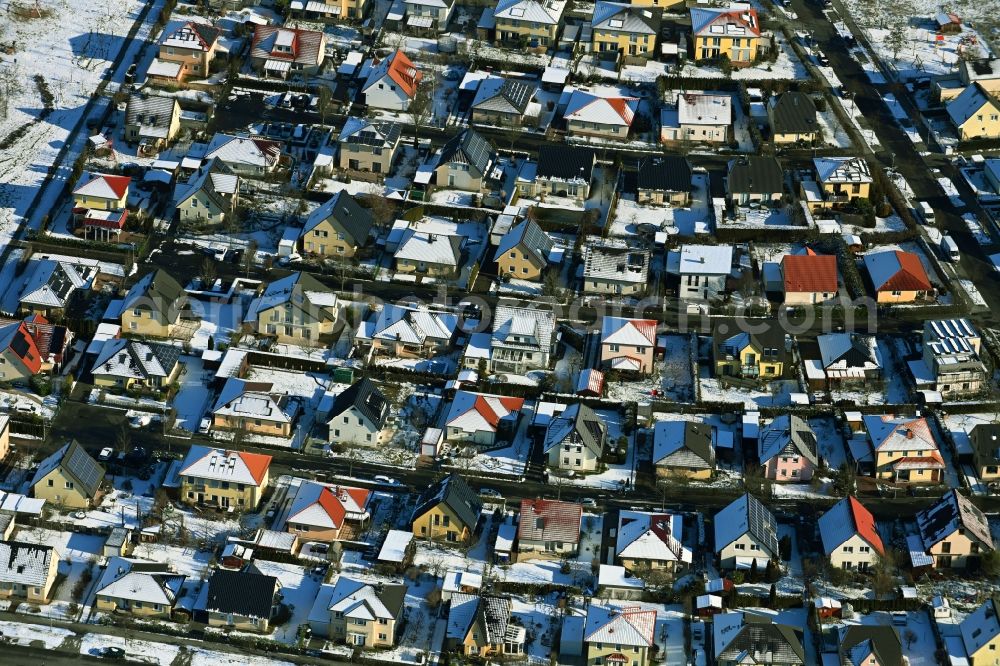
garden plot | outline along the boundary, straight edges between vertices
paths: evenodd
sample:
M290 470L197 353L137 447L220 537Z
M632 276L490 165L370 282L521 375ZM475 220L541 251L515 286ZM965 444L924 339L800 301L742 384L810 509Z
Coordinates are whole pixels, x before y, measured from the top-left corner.
M261 656L223 652L196 647L186 647L190 657L188 662L189 666L294 666L293 662L277 659L272 656Z
M964 25L960 33L943 35L942 41L936 41L937 29L933 18L937 12L942 11L938 2L933 5L920 0L915 3L907 3L906 8L912 14L905 26L873 26L865 28L871 46L884 65L896 71L899 78L904 80L949 74L956 70L963 50L974 56L982 50L976 43L982 41L977 32ZM861 24L870 23L870 19L860 9L858 0L846 2ZM904 33L903 46L894 54L890 34L900 30ZM973 5L965 5L960 11L963 20L969 20L968 12ZM995 3L983 2L982 5L996 8Z
M86 535L77 533L56 531L44 528L19 528L15 536L17 541L46 545L54 548L60 559L58 566L58 575L64 577L62 583L52 591L52 601L48 604L40 607L40 616L75 620L79 605L84 601L90 589L83 589L83 596L74 600L74 589L83 578L86 571L91 571L91 578L96 578L96 565L101 556L106 537L99 535Z
M765 407L787 406L791 404L791 394L803 392L798 380L790 379L772 381L761 387L755 388L746 388L734 386L724 386L718 377L711 376L711 368L706 365L701 365L699 371L699 380L700 399L705 402L742 403L749 409L754 409Z
M63 628L34 624L28 624L6 621L0 621L0 635L18 645L36 647L40 645L49 650L54 650L64 643L66 639L77 636L74 632Z
M734 69L729 77L735 80L807 80L810 75L805 66L795 54L787 41L779 34L775 35L779 52L777 60L773 63L765 61L753 66ZM714 65L698 65L692 61L688 61L678 72L678 76L700 78L727 78L721 69ZM628 71L627 67L622 71Z
M407 587L404 603L405 622L403 632L398 638L396 647L387 651L381 651L375 656L379 661L412 664L421 664L426 651L436 652L440 651L441 645L432 640L437 619L435 610L431 608L427 598L437 587L437 579L431 576L419 576L417 580L408 579L404 581ZM377 579L372 582L382 582Z
M80 654L95 657L101 656L103 649L107 647L116 647L126 650L129 660L141 663L157 664L161 666L169 666L181 651L181 647L176 645L141 640L106 634L89 633L83 636L80 645Z
M852 142L846 131L833 111L828 108L825 110L817 113L817 121L822 132L824 144L831 147L847 149L853 146Z
M820 454L830 469L837 470L842 465L847 463L847 455L843 437L835 419L831 415L809 418L808 423L815 434Z
M281 584L282 602L291 608L291 616L289 620L275 629L271 636L275 640L294 645L298 638L297 633L300 625L306 623L310 611L322 583L322 575L316 575L300 565L274 562L259 559L253 564L262 574L275 576Z
M678 234L685 236L710 233L712 213L709 207L708 186L708 175L697 173L692 176L692 203L690 207L684 208L665 206L645 206L637 203L634 195L625 194L618 201L610 232L614 236L631 236L638 233L640 225L651 224L671 235Z
M689 337L681 335L662 336L665 342L665 354L663 360L655 362L652 375L637 380L631 379L615 382L607 382L607 398L620 402L649 400L650 396L662 394L666 398L680 402L693 402L695 397L694 388L694 373L691 363L691 346Z
M172 405L176 412L174 427L191 432L197 432L199 428L201 419L207 410L211 408L212 391L208 387L207 376L210 372L214 377L214 372L205 370L201 357L182 355L179 360L183 365L184 371L180 378L180 387L175 397Z

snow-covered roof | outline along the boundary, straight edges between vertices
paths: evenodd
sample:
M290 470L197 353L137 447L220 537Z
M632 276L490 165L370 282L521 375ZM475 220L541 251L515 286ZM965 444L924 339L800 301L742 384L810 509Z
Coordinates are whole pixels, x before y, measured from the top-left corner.
M49 546L12 541L0 541L0 583L24 585L28 587L43 587L47 581L52 559L60 557L55 550Z
M718 37L759 37L761 33L756 10L747 7L746 9L705 8L691 8L690 13L693 35L713 38Z
M503 420L516 420L524 402L524 398L495 396L464 391L457 391L453 399L445 423L448 428L456 428L468 433L483 432L495 432Z
M589 279L597 279L623 283L644 283L648 281L650 254L648 250L631 248L620 242L609 240L587 243L584 247L584 278Z
M859 536L880 554L884 551L883 543L878 533L875 521L871 513L855 497L847 497L837 503L821 516L818 522L821 539L823 544L824 551L828 556L855 535Z
M113 175L84 172L72 194L88 197L116 201L127 195L131 178L126 176Z
M422 307L404 307L386 304L377 314L360 325L356 337L363 339L376 339L401 342L405 344L422 344L425 340L443 341L450 340L454 334L458 321L457 315L449 313L431 311Z
M602 320L601 344L612 344L636 347L641 346L655 347L656 342L656 330L657 324L656 320L634 319L606 315Z
M773 515L761 502L751 495L744 494L717 513L714 520L715 536L715 552L720 551L743 535L749 533L766 551L767 555L774 556L778 553L777 524Z
M961 635L967 654L973 656L986 645L992 642L1000 636L1000 612L994 599L989 598L978 608L967 616L960 624Z
M479 606L480 596L456 591L451 597L446 629L446 638L462 641L466 638L469 628L473 621Z
M281 143L265 139L235 136L223 134L216 134L208 145L204 156L205 160L217 157L228 165L243 165L256 168L271 169L277 162L281 153Z
M925 417L897 417L893 415L864 415L863 422L873 448L877 451L894 451L937 452L939 448Z
M298 414L300 407L299 401L282 394L272 393L272 385L265 383L256 383L230 376L226 382L212 410L213 415L237 419L249 418L276 423L292 423Z
M873 182L867 161L861 157L825 157L823 158L814 158L814 167L819 181L825 183L869 183Z
M628 510L621 510L619 514L619 520L616 543L616 555L621 560L642 560L669 561L691 563L693 556L692 550L683 545L683 517L678 514L661 514Z
M392 620L396 618L400 608L394 599L400 596L398 588L405 590L405 586L393 585L382 587L382 594L371 584L343 576L339 576L334 585L327 607L329 611L337 613L339 617L349 618L356 621L370 622L383 619ZM383 596L393 598L392 602Z
M157 604L171 607L179 595L186 576L171 572L166 564L130 558L112 557L108 562L103 574L96 588L96 595L144 603Z
M684 244L680 251L679 274L684 275L728 275L732 270L733 247L729 245L698 245Z
M178 362L181 349L172 345L132 340L122 338L106 341L93 365L93 374L97 375L142 380L153 378L167 378L172 374Z
M575 121L600 125L609 125L630 127L638 108L639 98L633 97L599 95L580 88L572 91L569 97L564 115L567 121Z
M732 98L730 94L695 92L682 93L678 98L678 122L682 125L706 125L710 126L727 125L732 124Z
M513 348L527 350L547 351L551 349L555 322L553 312L534 308L522 308L502 305L496 307L492 329L491 348Z
M295 494L286 522L323 529L341 529L345 520L362 521L370 517L367 508L372 493L368 489L341 486L308 480L303 480Z
M229 451L193 444L184 460L179 475L203 479L242 483L257 486L262 484L266 476L272 458L268 455L245 452Z
M482 576L476 572L457 570L452 569L446 572L442 584L442 590L446 592L455 593L461 593L463 589L470 589L479 590L482 586Z
M998 106L978 83L972 83L956 97L946 104L946 108L948 115L956 127L960 127L979 112L986 104L991 105L996 113Z
M632 647L649 647L653 645L656 619L657 614L655 610L643 610L636 608L605 607L592 604L587 608L587 618L584 631L584 640L588 642L607 643Z
M925 549L930 550L933 546L958 530L964 530L965 536L978 542L980 548L993 549L993 540L988 520L981 510L963 495L952 489L945 494L937 503L917 513L917 522Z
M459 263L463 241L463 237L414 230L409 228L404 231L399 247L393 256L397 260L406 260L446 266L457 267Z
M598 576L598 587L628 588L641 590L645 588L645 582L640 578L631 576L623 566L600 564Z
M536 23L550 25L554 25L559 23L566 4L565 0L546 0L542 2L535 0L499 0L492 15L496 18L514 20L524 23Z
M390 529L387 534L377 557L377 561L383 562L402 563L406 556L406 551L414 537L412 532L402 530Z

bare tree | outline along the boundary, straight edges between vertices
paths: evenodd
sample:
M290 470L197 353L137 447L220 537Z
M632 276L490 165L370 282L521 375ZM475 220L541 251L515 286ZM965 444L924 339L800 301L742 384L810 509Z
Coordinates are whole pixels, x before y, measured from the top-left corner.
M210 257L205 257L202 263L200 272L203 280L207 283L213 282L217 276L217 268L214 260Z
M332 101L332 95L328 86L322 83L317 87L317 105L321 118L321 124L325 124L325 119Z
M0 118L7 119L9 110L10 99L23 92L23 85L16 66L9 66L0 69Z
M410 103L408 110L412 118L414 129L414 147L418 147L420 129L426 126L430 118L433 109L432 98L429 85L425 81L417 84L416 90L413 98Z

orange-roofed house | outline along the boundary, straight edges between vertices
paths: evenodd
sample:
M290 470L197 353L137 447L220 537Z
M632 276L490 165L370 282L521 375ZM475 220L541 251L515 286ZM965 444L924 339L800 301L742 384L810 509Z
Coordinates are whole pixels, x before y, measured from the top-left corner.
M24 322L11 322L0 326L0 382L11 383L25 383L42 369L42 357L34 338Z
M591 136L610 138L627 138L637 111L639 100L634 97L608 96L597 94L581 89L571 91L564 114L568 133L572 135Z
M375 108L398 111L406 111L417 93L418 88L423 78L423 74L409 58L401 51L397 51L380 62L372 64L370 72L362 88L367 106Z
M655 629L657 614L655 610L644 610L639 607L630 607L600 606L592 603L587 610L583 638L585 645L585 666L649 666L654 658L652 654L655 644Z
M927 298L933 290L930 280L919 256L902 250L888 250L864 254L864 263L870 278L877 302L890 304L910 303Z
M186 504L211 505L224 510L255 511L269 482L269 468L272 458L268 455L218 449L194 444L189 450L178 473L180 481L180 500Z
M107 241L113 240L124 228L128 213L126 206L131 178L124 176L85 172L78 182L73 192L73 215L75 223L97 239Z
M254 68L268 76L286 79L294 73L315 74L321 67L326 53L326 37L324 32L267 25L256 25L251 50L252 63Z
M446 419L446 440L450 442L460 442L488 447L494 446L497 441L509 438L517 430L517 422L524 402L523 398L497 396L458 391L455 395Z
M781 265L786 305L812 305L824 303L835 298L838 292L837 260L835 255L818 255L810 251L806 254L798 255L784 255Z
M606 316L602 320L601 347L601 362L603 366L616 370L647 375L653 372L653 366L656 343L656 328L657 324L656 320L634 319Z
M871 512L854 497L847 497L836 504L819 518L819 529L824 551L833 567L849 570L866 571L876 563L878 557L884 554L884 546L877 529L875 520Z
M528 555L532 559L551 559L565 557L574 557L578 554L582 519L582 505L575 502L545 499L523 499L521 505L517 537L519 554Z
M340 486L307 480L302 480L294 497L284 526L287 532L299 535L300 540L330 542L338 540L355 538L370 517L368 506L372 493L368 489Z
M714 60L726 56L734 66L746 66L752 64L758 55L761 39L761 27L756 10L752 9L731 10L722 8L703 8L699 7L690 9L693 41L693 54L695 60Z
M863 421L871 448L870 459L858 461L859 471L871 473L878 479L910 484L939 484L944 478L945 465L938 442L925 417L899 417L892 415L865 415Z

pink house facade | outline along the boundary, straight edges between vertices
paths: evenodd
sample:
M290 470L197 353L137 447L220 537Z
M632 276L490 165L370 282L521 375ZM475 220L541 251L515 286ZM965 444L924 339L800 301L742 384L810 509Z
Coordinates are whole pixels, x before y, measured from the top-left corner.
M605 316L602 323L601 344L601 363L604 368L647 375L653 373L656 344L656 321Z
M762 428L759 439L759 460L765 476L770 481L791 483L809 481L818 465L817 445L815 434L804 420L797 416L781 415Z

